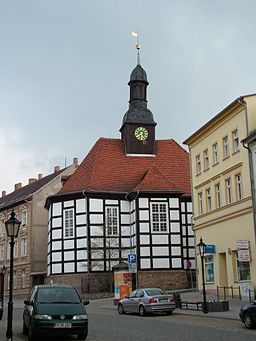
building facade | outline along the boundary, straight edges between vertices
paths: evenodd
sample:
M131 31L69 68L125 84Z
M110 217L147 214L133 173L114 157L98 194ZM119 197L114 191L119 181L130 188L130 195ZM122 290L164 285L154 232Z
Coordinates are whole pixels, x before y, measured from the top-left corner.
M256 127L256 95L248 95L237 99L187 139L184 143L189 145L193 196L194 225L196 241L199 242L201 236L207 246L204 260L206 289L216 291L217 287L229 287L240 288L242 295L248 293L248 289L253 289L256 284L256 260L255 237L255 225L254 221L252 188L250 178L251 169L248 150L243 147L241 140L245 139ZM199 269L199 286L201 289L202 281L201 272Z
M34 284L43 284L46 276L47 258L47 238L48 212L44 207L46 198L51 195L61 190L63 178L72 174L77 167L77 159L74 159L74 163L70 166L61 170L57 165L53 173L43 177L40 173L37 179L29 179L28 184L23 187L21 183L15 184L15 190L7 195L4 191L0 200L0 266L2 274L4 277L4 289L6 293L9 285L10 251L10 246L7 237L4 224L9 218L13 209L17 217L21 222L19 233L14 246L14 264L13 283L14 295L19 294L26 295Z
M161 286L166 289L188 287L187 270L188 259L195 268L194 235L191 222L192 212L188 153L173 140L155 140L155 123L152 112L147 108L147 99L146 95L148 83L145 70L138 64L132 72L129 83L130 89L129 109L124 115L121 128L121 139L100 138L93 147L76 171L70 178L59 193L48 198L47 203L49 210L48 253L48 263L47 270L48 280L55 282L72 283L82 292L109 291L109 277L113 278L112 267L122 262L127 262L128 254L136 254L136 286Z

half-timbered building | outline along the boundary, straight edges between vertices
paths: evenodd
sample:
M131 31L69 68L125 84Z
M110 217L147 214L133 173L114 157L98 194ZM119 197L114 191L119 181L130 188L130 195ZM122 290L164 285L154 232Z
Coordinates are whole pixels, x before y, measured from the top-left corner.
M108 277L113 267L121 262L127 262L128 253L136 254L137 264L137 286L160 286L169 289L187 287L187 263L194 269L194 235L192 225L192 209L190 188L189 157L187 152L173 140L155 140L156 123L152 113L147 107L147 88L148 84L146 72L139 63L131 73L129 84L130 90L129 107L123 118L120 130L122 139L100 138L95 144L73 175L69 178L59 193L48 198L46 205L49 210L48 251L48 264L47 268L48 280L63 282L71 282L83 292L92 291L105 291L108 285Z

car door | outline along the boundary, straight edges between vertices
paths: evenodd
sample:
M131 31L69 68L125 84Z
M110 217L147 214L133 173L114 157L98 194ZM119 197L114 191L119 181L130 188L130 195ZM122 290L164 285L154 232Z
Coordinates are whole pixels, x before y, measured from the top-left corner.
M139 305L142 301L143 302L144 293L143 290L139 290L141 289L137 290L136 295L133 302L133 312L137 312L135 313L139 312Z
M31 318L33 311L34 298L37 290L37 287L34 287L31 292L29 296L28 297L27 301L28 301L32 304L25 304L23 315L24 322L27 328L28 328L30 324Z
M133 312L134 306L133 308L134 302L136 295L137 290L133 291L129 296L129 297L126 298L124 303L123 304L124 310L127 312Z

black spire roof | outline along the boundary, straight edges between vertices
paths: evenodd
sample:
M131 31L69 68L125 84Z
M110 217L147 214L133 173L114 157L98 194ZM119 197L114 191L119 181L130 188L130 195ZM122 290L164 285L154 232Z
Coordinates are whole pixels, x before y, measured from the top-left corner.
M156 125L152 112L147 108L147 88L148 84L146 71L142 67L139 63L133 70L130 76L130 80L128 84L130 87L130 94L129 109L125 114L123 118L122 126L120 130L121 131L123 126L125 123L140 124L150 124Z

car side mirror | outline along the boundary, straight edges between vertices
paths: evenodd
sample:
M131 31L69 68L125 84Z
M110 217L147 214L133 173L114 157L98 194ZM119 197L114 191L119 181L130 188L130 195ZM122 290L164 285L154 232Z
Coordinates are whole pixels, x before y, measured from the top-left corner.
M33 303L32 302L28 300L24 300L24 304L27 305L31 305L32 307Z
M87 305L91 302L88 300L83 300L83 304L86 305Z

